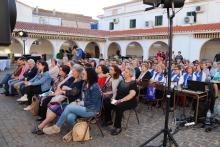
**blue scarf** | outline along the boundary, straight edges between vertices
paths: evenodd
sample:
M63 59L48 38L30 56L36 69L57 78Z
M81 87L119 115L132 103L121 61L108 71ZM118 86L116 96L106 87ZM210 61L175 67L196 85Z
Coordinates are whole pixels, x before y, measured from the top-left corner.
M188 82L187 84L188 80L192 80L193 78L193 74L190 75L186 74L184 76L184 84L183 82L184 86L187 86Z
M171 81L174 82L178 82L180 78L180 74L179 74ZM174 74L172 74L172 79L173 77L174 76L176 75Z
M154 70L153 69L149 69L149 73L150 71L152 78L154 74Z
M196 80L197 81L202 81L203 72L201 70L198 74L198 72L195 72Z
M161 73L158 79L158 81L162 81L163 77L164 77L163 73ZM158 73L156 73L155 77L157 77Z

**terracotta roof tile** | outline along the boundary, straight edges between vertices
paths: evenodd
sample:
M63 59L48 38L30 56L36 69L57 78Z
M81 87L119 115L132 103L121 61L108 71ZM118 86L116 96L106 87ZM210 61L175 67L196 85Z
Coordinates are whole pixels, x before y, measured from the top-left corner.
M22 22L17 22L15 28L18 30L23 30L41 32L41 31L46 32L60 33L69 34L80 35L97 36L101 36L103 37L109 34L109 32L105 31L97 30L85 29L64 27L60 26L49 25L41 24L32 23Z
M75 28L73 28L58 26L48 25L31 23L21 22L17 22L16 27L17 30L23 30L41 32L39 31L47 32L58 33L71 34L78 35L97 36L102 37L109 36L113 37L114 36L133 35L155 34L160 34L169 32L167 27L154 28L148 29L138 29L130 30L114 31L108 32L110 31L95 30ZM214 23L212 24L204 24L188 26L175 26L174 28L174 32L194 32L213 31L219 31L220 29L220 23Z
M188 26L175 26L174 28L174 32L191 32L208 31L213 31L220 30L220 23L214 23L212 24L204 24ZM110 36L129 35L133 35L148 34L155 34L166 33L168 32L168 28L166 27L159 27L161 28L144 29L127 30L119 31L114 31L110 32Z

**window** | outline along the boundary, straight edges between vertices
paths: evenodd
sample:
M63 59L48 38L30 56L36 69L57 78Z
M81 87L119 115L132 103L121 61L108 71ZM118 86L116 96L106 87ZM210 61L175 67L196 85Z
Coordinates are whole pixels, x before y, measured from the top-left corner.
M115 23L111 22L109 24L109 30L114 30L114 24Z
M197 16L195 11L190 11L192 12L187 12L187 16L194 16L194 22L198 21L197 20Z
M46 20L42 17L39 18L39 23L42 24L46 24Z
M163 16L161 15L159 16L155 16L155 26L159 26L163 25Z
M118 13L118 9L114 9L112 12L112 15L117 15Z
M136 28L136 19L132 19L131 21L130 19L130 28Z

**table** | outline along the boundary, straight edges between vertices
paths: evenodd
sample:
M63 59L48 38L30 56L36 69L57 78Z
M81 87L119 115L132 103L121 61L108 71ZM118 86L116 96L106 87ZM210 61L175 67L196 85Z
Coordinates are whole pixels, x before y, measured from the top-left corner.
M175 89L174 92L174 110L175 112L176 102L176 96L185 96L194 97L192 98L196 99L197 102L196 107L195 123L197 123L198 119L198 113L199 107L199 103L201 99L206 98L207 101L208 99L208 92L204 91L206 92L195 91L187 90L183 90Z
M10 68L11 62L11 60L9 59L1 59L0 62L0 71L4 71L6 67L7 68Z

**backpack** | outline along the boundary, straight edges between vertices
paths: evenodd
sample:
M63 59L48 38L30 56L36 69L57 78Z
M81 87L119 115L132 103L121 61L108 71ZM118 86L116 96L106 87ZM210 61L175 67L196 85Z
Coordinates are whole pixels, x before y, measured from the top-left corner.
M63 137L63 141L66 143L71 142L69 141L74 141L79 142L91 140L93 138L90 135L90 130L87 122L85 121L83 121L79 120L74 126L72 130ZM85 137L83 136L85 135ZM83 138L84 137L84 140Z
M33 96L32 99L31 108L30 112L31 112L33 116L37 116L38 115L39 107L39 99L35 96Z
M85 59L86 54L85 53L80 47L81 52L82 50L82 54L81 58L84 59Z
M148 86L146 90L146 99L150 101L154 101L156 98L155 94L156 88L153 86Z

